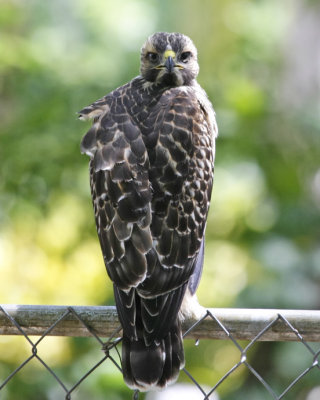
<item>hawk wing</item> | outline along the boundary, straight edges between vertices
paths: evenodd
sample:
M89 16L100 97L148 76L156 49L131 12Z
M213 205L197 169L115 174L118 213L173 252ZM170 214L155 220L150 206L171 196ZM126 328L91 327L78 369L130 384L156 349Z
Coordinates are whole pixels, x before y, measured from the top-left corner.
M152 186L152 220L151 229L153 241L153 247L148 254L148 274L145 280L136 288L141 298L143 321L146 330L145 337L151 340L164 336L177 315L189 279L193 274L192 287L193 294L199 281L203 263L203 253L200 249L203 242L206 222L210 201L213 178L213 168L215 125L211 120L210 109L207 109L193 88L172 88L163 94L155 110L158 123L153 129L157 131L157 144L148 149L150 164L149 178ZM159 304L155 311L155 303Z
M130 117L123 106L121 97L114 97L109 95L86 108L80 111L80 118L94 118L93 126L84 137L81 144L81 151L91 156L90 167L90 182L97 229L106 267L110 278L118 288L128 291L131 287L135 287L145 279L147 271L147 262L146 255L152 246L150 227L151 219L151 189L148 174L148 157L145 145L142 139L140 130Z

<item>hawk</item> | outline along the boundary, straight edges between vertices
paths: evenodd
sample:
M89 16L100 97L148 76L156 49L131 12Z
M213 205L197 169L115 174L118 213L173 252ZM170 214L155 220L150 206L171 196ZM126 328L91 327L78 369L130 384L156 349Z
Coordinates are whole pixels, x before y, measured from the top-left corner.
M141 62L140 75L80 111L80 119L93 119L93 125L81 141L81 151L90 156L90 183L97 230L108 275L113 283L116 306L123 330L122 353L122 365L124 380L130 388L145 391L164 387L177 379L180 369L184 367L184 354L181 327L181 318L195 311L190 309L201 275L204 253L204 236L213 180L214 142L217 132L214 112L208 97L196 80L199 70L196 48L190 38L179 33L169 33L159 32L149 37L141 49Z

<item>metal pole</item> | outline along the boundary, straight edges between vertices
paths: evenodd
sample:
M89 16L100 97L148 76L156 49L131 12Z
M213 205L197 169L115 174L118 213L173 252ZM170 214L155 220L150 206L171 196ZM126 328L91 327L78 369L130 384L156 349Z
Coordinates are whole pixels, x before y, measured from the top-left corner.
M188 319L183 322L183 329L185 333L192 327L186 338L195 339L228 339L230 333L234 339L245 340L278 341L299 341L302 337L306 341L320 342L320 311L306 310L281 310L259 309L208 309L205 317L200 322L195 319ZM24 305L1 305L0 310L0 335L22 335L17 325L21 327L25 334L30 335L74 336L79 337L91 336L92 332L101 337L109 337L120 327L115 306L74 306Z

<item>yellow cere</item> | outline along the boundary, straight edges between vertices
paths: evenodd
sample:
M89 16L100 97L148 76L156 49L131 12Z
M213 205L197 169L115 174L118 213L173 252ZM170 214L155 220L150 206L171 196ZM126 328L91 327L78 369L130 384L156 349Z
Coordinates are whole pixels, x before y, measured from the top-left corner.
M166 58L170 57L174 58L176 55L176 53L172 50L166 50L164 54L165 59L168 59Z

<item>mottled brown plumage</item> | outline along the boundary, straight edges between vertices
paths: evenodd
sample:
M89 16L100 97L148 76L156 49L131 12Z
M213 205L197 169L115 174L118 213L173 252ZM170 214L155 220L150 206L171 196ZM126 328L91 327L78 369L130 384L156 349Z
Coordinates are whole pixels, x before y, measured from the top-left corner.
M202 269L204 235L213 179L214 141L217 131L213 109L205 93L195 80L198 73L197 52L191 40L182 34L157 33L149 37L141 51L141 75L80 111L80 119L93 118L93 126L82 140L81 149L90 156L90 181L97 228L103 255L108 274L113 282L116 304L123 330L122 366L125 380L130 387L145 390L165 386L176 379L184 363L184 358L180 324L178 315L185 293L193 295L198 285Z

